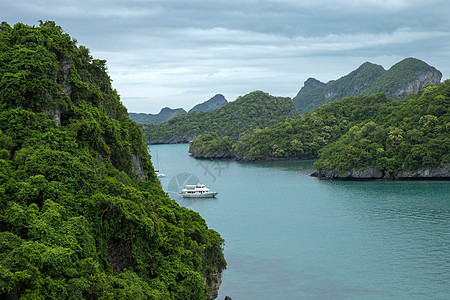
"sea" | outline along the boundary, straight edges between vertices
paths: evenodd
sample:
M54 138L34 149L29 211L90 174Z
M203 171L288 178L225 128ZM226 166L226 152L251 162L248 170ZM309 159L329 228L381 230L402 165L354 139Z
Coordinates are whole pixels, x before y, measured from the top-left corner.
M244 163L224 160L196 160L188 154L188 144L171 145L153 145L149 147L154 165L159 163L166 176L160 179L163 188L174 201L198 213L206 220L208 227L218 231L225 240L224 253L228 264L223 273L218 299L223 300L227 295L234 300L319 299L450 299L450 181L323 181L309 176L314 170L313 161L263 162ZM187 184L194 184L200 182L218 193L217 198L186 200L177 193Z

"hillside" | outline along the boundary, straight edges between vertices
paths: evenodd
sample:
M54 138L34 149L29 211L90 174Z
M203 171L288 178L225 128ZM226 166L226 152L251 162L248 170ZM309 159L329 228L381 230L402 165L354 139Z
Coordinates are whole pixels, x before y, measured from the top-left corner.
M197 158L215 158L215 154L219 153L220 157L232 157L238 160L248 161L271 160L302 159L316 158L321 148L327 144L336 140L353 126L382 113L388 113L386 104L395 105L395 101L382 94L367 96L361 96L341 99L327 104L310 113L294 117L287 120L262 129L256 129L251 134L247 134L242 137L239 143L234 143L230 146L226 140L212 136L200 136L191 143L189 151ZM227 149L232 152L226 154Z
M161 109L161 111L157 114L135 113L129 113L129 115L130 119L134 121L134 122L147 124L149 123L156 124L160 124L165 122L181 114L185 114L186 112L184 109L180 108L173 109L166 107Z
M319 169L316 175L322 178L337 179L350 179L354 178L373 179L385 178L390 179L429 178L450 179L450 79L436 86L430 85L425 86L416 97L403 101L397 106L388 107L389 113L381 114L367 122L364 122L353 127L337 141L324 147L315 165Z
M220 94L216 94L215 96L208 100L202 103L195 105L191 110L190 108L189 113L194 112L206 112L211 111L215 109L217 109L223 106L228 103L224 96Z
M39 26L30 27L19 23L12 27L4 22L0 26L0 282L0 299L204 299L217 294L221 271L227 266L222 252L223 240L218 233L208 228L204 220L197 213L179 206L166 195L155 175L143 136L137 125L131 120L116 91L111 88L111 81L106 71L106 62L92 58L87 48L80 45L53 22L40 22Z
M417 93L420 88L430 83L436 84L440 82L442 76L441 72L422 61L414 58L407 58L394 65L387 71L381 66L367 62L363 64L357 69L337 80L331 81L325 84L313 78L309 78L299 92L293 99L297 111L301 114L312 111L321 106L332 101L346 97L379 93L383 93L395 99L405 99L409 93Z
M239 139L241 135L252 132L256 128L262 128L283 121L289 116L295 114L294 106L290 98L275 97L260 91L256 91L238 98L219 108L209 112L196 112L180 115L162 124L157 125L147 124L139 124L145 136L147 142L151 144L170 143L185 143L191 141L199 135L206 132L215 132L221 136L229 136L233 139Z
M436 86L431 84L426 86L416 95L406 100L393 100L382 94L344 98L327 104L313 111L260 130L256 129L252 134L244 135L239 142L210 133L205 135L201 135L190 144L189 152L196 158L231 158L243 161L257 161L319 158L315 165L319 170L313 175L326 179L437 179L450 180L450 79Z

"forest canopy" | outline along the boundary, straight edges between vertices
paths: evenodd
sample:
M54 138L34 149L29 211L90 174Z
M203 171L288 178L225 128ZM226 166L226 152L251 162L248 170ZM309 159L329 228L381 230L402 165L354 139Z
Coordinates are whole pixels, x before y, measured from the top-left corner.
M186 114L179 115L162 124L155 125L151 124L140 124L148 143L185 143L192 140L202 133L210 132L214 132L221 136L228 136L233 139L239 139L243 134L250 133L256 128L263 128L283 121L288 117L296 113L293 103L290 98L279 97L275 97L260 91L256 91L240 97L234 101L230 102L219 108L208 112L193 112Z
M400 171L410 171L425 167L431 168L450 164L450 114L449 110L450 98L450 79L437 85L431 84L427 85L415 95L406 100L394 100L382 94L364 95L340 99L327 104L309 113L294 117L263 129L257 129L241 138L240 142L234 142L212 134L202 135L191 143L190 150L194 157L207 158L218 156L220 158L232 158L245 161L300 159L318 159L315 166L322 171L336 169L340 174L356 169L375 167L389 178L395 177Z
M34 27L19 23L13 26L3 22L0 26L0 298L5 299L117 298L180 299L206 299L214 292L211 287L226 266L222 250L223 240L218 233L208 227L199 214L179 206L165 194L155 175L142 131L129 118L116 90L112 89L105 61L92 58L87 48L80 45L53 22L46 21Z

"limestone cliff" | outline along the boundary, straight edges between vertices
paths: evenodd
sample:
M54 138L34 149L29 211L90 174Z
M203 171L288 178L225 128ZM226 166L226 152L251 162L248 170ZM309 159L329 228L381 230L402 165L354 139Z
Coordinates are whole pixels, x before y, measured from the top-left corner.
M202 103L198 104L191 109L190 108L189 113L194 112L202 112L200 111L208 112L219 108L228 103L228 102L222 94L216 94L215 96L208 100Z
M403 170L394 175L390 174L386 174L377 168L372 167L361 169L353 169L344 173L340 173L337 168L326 170L319 170L310 175L312 176L327 180L381 180L379 179L388 180L412 180L416 179L425 180L446 180L450 179L450 163L445 165L436 167L423 167L416 170L410 171Z

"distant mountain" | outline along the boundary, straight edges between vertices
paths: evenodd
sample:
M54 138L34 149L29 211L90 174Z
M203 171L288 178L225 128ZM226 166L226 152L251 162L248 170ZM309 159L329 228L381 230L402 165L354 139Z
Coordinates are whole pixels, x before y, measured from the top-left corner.
M418 59L412 58L407 58L392 66L389 70L385 70L382 66L367 62L363 64L357 69L337 80L332 80L325 84L313 78L306 80L303 87L293 99L294 104L297 112L301 114L312 111L317 108L325 104L340 98L361 95L368 95L376 93L385 93L386 95L395 99L405 99L409 93L416 93L425 85L429 83L437 84L441 81L442 73L433 67Z
M161 144L184 143L191 141L199 135L208 132L214 132L221 136L228 136L233 139L239 139L243 134L250 133L257 128L261 129L274 124L285 120L286 118L295 114L295 109L291 99L287 97L275 97L261 91L256 91L249 94L239 97L235 101L230 102L218 109L207 112L194 112L180 115L162 124L157 125L151 124L139 124L144 134L147 142L151 144Z
M200 104L198 104L191 109L190 108L189 113L194 112L202 112L200 111L208 112L213 110L219 108L228 103L228 102L222 94L216 94L215 96L208 100Z
M129 118L138 123L142 123L147 124L151 123L154 124L160 124L165 122L173 118L178 115L183 114L187 113L186 112L183 108L180 108L172 109L168 107L164 107L158 114L132 113L129 113Z

